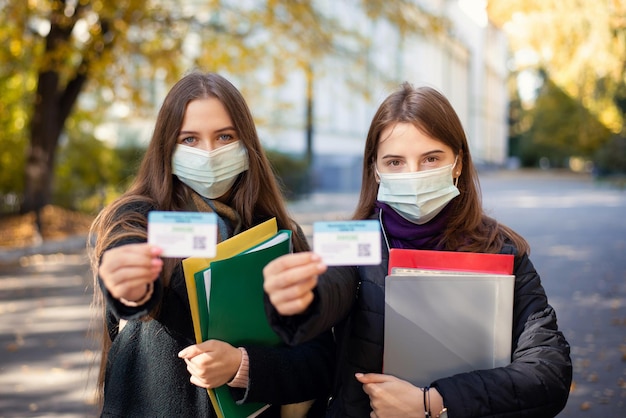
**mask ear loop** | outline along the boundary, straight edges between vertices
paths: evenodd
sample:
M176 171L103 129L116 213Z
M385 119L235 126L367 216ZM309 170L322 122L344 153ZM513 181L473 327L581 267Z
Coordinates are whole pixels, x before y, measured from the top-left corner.
M462 172L458 171L456 173L457 177L454 180L454 186L457 187L458 185L459 178L461 173ZM456 164L458 160L458 154L455 158L454 166L456 166Z
M390 247L386 232L384 226L382 219L382 212L384 211L380 207L378 219L379 217L379 222L381 229L385 242L388 252L390 249ZM375 161L373 165L375 179L378 184L380 184L380 175L379 177L378 172Z
M387 248L388 252L390 249L390 247L386 232L384 226L382 219L382 212L383 212L382 208L380 208L379 213L379 222L381 229Z

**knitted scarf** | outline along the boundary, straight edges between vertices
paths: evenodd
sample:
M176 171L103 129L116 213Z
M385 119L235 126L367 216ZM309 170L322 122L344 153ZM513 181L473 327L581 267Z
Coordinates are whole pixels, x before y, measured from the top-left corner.
M192 199L189 203L187 209L191 211L202 212L212 212L217 214L218 236L218 242L221 242L241 232L242 226L242 222L238 213L231 207L219 201L206 198L192 191Z

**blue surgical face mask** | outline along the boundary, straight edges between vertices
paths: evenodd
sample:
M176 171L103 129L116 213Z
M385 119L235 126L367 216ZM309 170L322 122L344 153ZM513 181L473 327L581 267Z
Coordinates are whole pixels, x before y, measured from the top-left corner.
M172 158L172 165L173 173L185 184L201 195L210 199L215 199L223 195L231 188L239 174L248 169L249 163L247 152L241 140L226 145L209 152L189 146L178 144Z
M454 164L430 170L405 173L380 173L376 170L380 182L377 199L387 204L403 217L416 224L424 224L432 219L455 197L459 195L459 191L453 182L452 171L456 163L456 159Z

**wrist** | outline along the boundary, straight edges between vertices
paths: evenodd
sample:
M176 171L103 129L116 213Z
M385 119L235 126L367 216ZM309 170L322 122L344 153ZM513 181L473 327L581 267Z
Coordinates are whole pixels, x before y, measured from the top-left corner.
M430 416L432 418L447 418L447 409L445 408L444 401L442 396L436 387L430 387L428 398L428 404Z
M121 303L127 306L131 307L135 307L140 306L146 303L150 299L152 295L154 290L154 285L152 281L146 285L146 289L144 295L140 298L136 300L130 300L120 297L119 299Z
M423 393L423 397L424 413L425 418L447 418L447 410L444 405L443 398L439 392L435 387L426 386L422 389Z

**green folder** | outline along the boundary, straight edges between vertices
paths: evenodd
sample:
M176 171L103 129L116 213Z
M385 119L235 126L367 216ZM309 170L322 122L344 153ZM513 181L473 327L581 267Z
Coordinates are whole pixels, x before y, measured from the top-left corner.
M195 274L194 277L195 285L197 294L199 319L202 338L202 341L206 341L208 338L207 329L208 331L208 299L206 291L205 282L205 276L210 276L210 268L208 268Z
M215 339L225 341L235 346L249 344L269 346L281 344L281 339L271 328L267 320L264 308L263 269L269 262L278 257L291 252L291 230L280 230L275 236L252 248L233 257L211 262L209 269L202 270L194 275L199 300L204 295L208 301L208 316L201 314L202 334L204 340ZM227 385L213 389L224 418L236 418L253 416L265 409L267 405L260 403L253 403L238 405L232 399ZM198 301L201 307L203 302Z

